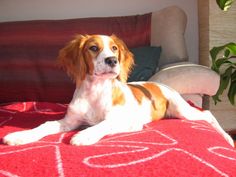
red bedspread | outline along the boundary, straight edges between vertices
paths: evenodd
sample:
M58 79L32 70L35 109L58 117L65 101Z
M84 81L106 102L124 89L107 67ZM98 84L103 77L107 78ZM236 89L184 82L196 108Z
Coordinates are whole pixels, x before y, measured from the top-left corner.
M176 119L164 119L145 126L144 130L138 132L118 134L106 137L96 144L91 146L81 146L77 147L69 144L69 140L75 132L63 133L46 137L38 142L26 145L12 147L0 144L0 176L10 176L14 177L19 176L25 177L48 176L52 177L56 176L65 177L110 176L131 177L178 176L185 177L196 176L236 176L236 151L207 123L203 121L191 122L191 121ZM61 119L66 111L66 105L47 103L42 103L29 102L25 103L17 103L0 107L0 137L14 131L32 128L48 120Z

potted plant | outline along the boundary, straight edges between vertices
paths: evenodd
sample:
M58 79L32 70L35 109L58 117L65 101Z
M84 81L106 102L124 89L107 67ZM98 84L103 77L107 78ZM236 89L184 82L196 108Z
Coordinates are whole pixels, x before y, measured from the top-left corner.
M218 73L220 76L220 85L217 92L213 97L215 104L220 101L221 101L219 97L220 97L225 90L229 87L228 92L228 98L231 104L233 105L235 104L236 86L236 44L232 42L226 44L221 46L213 47L210 51L210 55L212 60L212 64L211 69ZM216 0L216 1L218 5L222 10L227 11L231 6L234 1L235 0Z

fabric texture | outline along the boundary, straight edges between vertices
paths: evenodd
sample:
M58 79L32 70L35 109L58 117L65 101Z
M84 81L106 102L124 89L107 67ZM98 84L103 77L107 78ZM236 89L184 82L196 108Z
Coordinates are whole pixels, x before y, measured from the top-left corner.
M166 67L161 69L159 72L152 76L149 80L155 82L160 82L174 89L180 93L181 94L204 94L212 96L216 93L219 87L220 79L219 75L215 72L213 72L207 67L200 65L191 63L183 62L179 62L181 63L176 63L172 65L166 65Z
M186 14L182 9L177 6L168 6L168 7L152 13L151 24L151 45L158 46L162 46L162 51L159 63L159 66L163 66L167 64L172 64L177 62L188 61L189 59L186 46L185 39L185 31L187 23L187 16Z
M56 20L23 21L19 22L6 22L0 23L0 80L1 84L0 89L0 103L19 101L42 101L67 103L71 100L75 86L66 74L66 73L57 67L56 60L60 49L66 45L69 41L73 39L76 34L105 34L109 35L114 34L123 40L130 47L136 47L150 45L151 18L151 14L146 14L142 15L117 17L87 18L82 19Z
M134 81L146 81L155 73L158 66L158 62L160 57L161 51L161 47L148 46L142 47L141 47L129 49L134 54L135 64L135 65L130 75L128 80L129 82Z
M147 124L142 131L117 134L105 137L100 141L94 145L88 146L73 146L69 144L70 139L77 131L48 136L37 142L26 145L16 146L7 146L0 143L0 176L17 176L26 177L30 176L39 177L45 176L56 177L70 177L75 176L82 177L95 177L99 176L108 177L122 177L126 176L133 177L151 177L158 176L165 177L169 176L184 177L196 176L227 177L235 176L236 172L236 150L230 146L209 124L203 121L190 121L183 119L176 119L165 119ZM20 102L0 107L0 138L11 132L28 129L30 129L48 120L55 120L60 119L64 116L67 106L63 104L30 102Z

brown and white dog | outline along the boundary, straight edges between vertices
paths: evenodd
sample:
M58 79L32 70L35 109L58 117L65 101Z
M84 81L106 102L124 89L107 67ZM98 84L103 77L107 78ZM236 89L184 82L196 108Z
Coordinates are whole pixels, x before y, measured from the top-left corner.
M189 120L204 120L208 122L233 146L233 141L229 135L222 129L212 114L208 111L200 111L192 107L174 90L162 84L150 82L138 82L126 83L128 75L134 63L132 54L123 42L115 36L93 35L79 35L64 48L59 52L59 62L65 68L67 72L76 82L76 89L74 93L73 98L68 107L67 113L64 118L58 121L49 121L33 129L9 134L3 138L3 142L9 145L19 145L34 142L48 135L55 134L61 132L70 131L76 129L80 126L86 124L90 125L90 127L81 131L73 136L71 140L71 145L89 145L97 142L106 135L124 132L140 131L146 123L166 117L172 117L185 118Z

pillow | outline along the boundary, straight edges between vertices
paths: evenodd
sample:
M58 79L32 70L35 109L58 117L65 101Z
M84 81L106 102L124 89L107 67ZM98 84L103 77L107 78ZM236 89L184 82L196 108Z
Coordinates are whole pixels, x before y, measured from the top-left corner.
M159 66L163 66L166 64L174 63L182 61L188 61L188 56L186 48L185 37L184 38L187 21L187 17L186 14L183 10L176 6L171 6L152 13L152 23L151 31L152 35L151 40L151 45L156 46L162 46L162 52L160 58L158 67Z
M148 46L144 46L144 47L133 48L129 50L134 54L135 64L134 68L130 75L128 79L128 82L135 81L147 81L155 72L157 67L161 52L161 47Z

